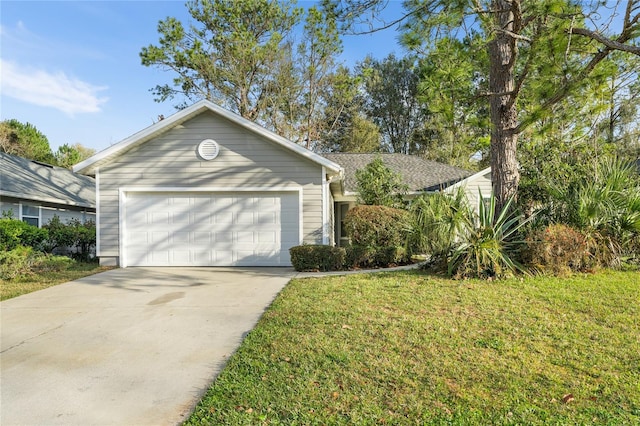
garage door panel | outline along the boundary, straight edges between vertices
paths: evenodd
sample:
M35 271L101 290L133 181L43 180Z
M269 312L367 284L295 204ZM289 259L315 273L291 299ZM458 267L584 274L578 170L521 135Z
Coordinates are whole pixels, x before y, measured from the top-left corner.
M125 249L126 263L133 266L247 266L290 265L288 249L299 243L299 211L298 193L266 193L140 193L128 194L125 209Z

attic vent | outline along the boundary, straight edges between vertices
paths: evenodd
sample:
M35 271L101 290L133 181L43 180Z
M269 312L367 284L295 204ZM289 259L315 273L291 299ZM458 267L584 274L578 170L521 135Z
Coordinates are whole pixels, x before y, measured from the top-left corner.
M203 159L209 161L214 159L218 156L219 152L219 145L214 140L210 139L206 139L201 142L198 146L198 155Z

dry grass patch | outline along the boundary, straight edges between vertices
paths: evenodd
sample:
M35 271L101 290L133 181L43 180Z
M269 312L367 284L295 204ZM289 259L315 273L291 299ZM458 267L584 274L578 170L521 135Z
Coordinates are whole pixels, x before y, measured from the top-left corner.
M52 271L40 273L34 273L28 276L9 280L4 280L0 279L0 300L5 300L67 282L108 270L114 267L99 266L98 263L93 262L91 263L75 263L66 270L58 271Z

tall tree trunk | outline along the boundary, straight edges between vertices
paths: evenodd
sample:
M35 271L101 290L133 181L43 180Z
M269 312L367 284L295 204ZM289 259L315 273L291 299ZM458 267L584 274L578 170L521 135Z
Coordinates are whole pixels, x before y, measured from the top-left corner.
M490 73L489 78L490 91L491 95L490 106L492 128L490 146L490 162L492 169L491 173L494 193L496 197L496 210L500 211L509 198L516 195L520 176L516 155L516 149L518 138L516 131L517 124L517 115L514 70L517 54L517 44L514 35L518 29L517 22L519 11L519 1L515 0L509 1L497 0L492 2L492 8L495 12L496 31L493 39L489 44Z

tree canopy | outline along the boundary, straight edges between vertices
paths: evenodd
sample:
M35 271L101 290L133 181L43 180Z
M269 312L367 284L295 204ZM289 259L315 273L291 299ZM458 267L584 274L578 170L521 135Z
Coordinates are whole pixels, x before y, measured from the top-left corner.
M3 152L21 157L52 164L57 163L51 149L47 137L33 125L29 123L22 123L15 119L11 119L0 122L0 148Z
M574 2L559 0L539 0L527 2L516 0L501 0L458 2L435 0L408 0L403 3L406 14L395 22L403 25L403 41L406 46L417 51L430 51L437 42L445 38L456 39L477 35L483 40L483 47L488 57L486 68L476 70L488 80L486 91L478 89L478 95L484 97L489 105L491 125L490 154L493 181L499 208L517 192L520 176L516 154L518 137L532 125L553 112L553 107L581 89L587 81L603 72L602 64L615 50L640 56L640 1L616 2L613 11L600 2ZM357 31L358 25L371 25L370 16L378 16L387 3L382 0L324 0L343 22L345 30ZM608 17L620 16L622 22L615 32ZM596 20L599 13L604 19Z

